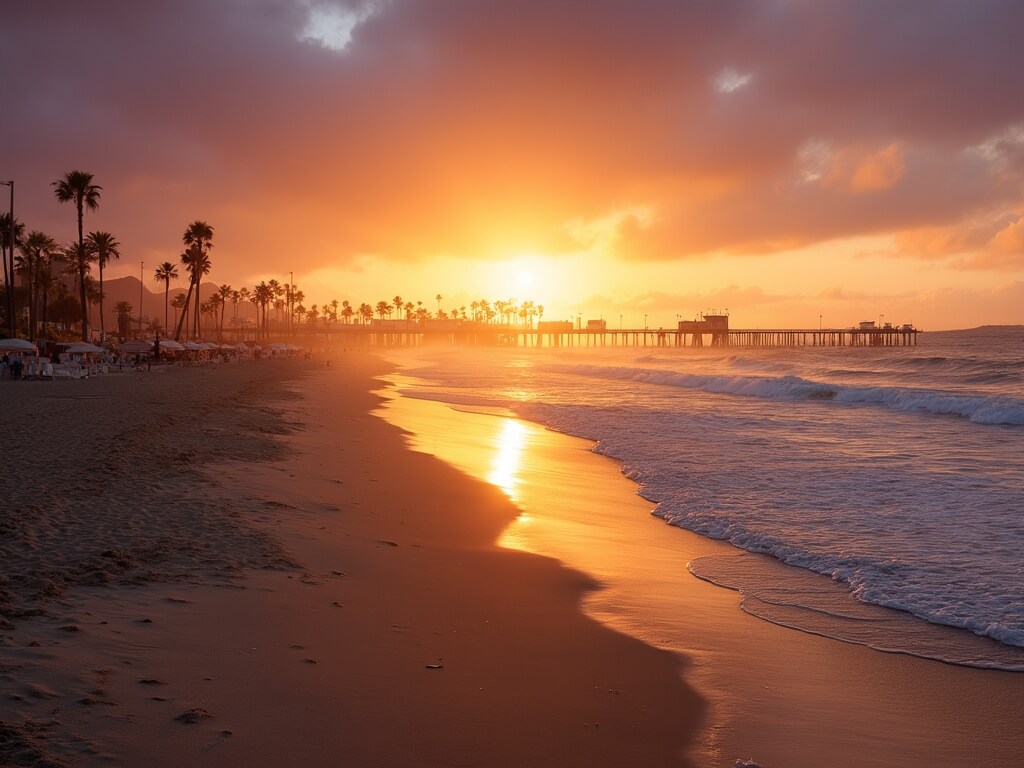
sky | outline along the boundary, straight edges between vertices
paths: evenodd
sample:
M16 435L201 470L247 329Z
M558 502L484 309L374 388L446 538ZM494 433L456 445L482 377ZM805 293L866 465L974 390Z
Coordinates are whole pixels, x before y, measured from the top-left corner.
M397 296L450 310L479 299L533 301L544 306L544 319L604 318L612 326L669 326L707 311L729 311L733 328L844 327L869 319L935 330L1024 322L1024 8L1017 0L356 0L6 0L0 34L0 180L15 179L17 219L64 242L76 237L74 209L55 200L51 183L70 170L88 171L102 188L99 210L86 215L85 229L111 231L123 246L105 278L143 274L151 290L156 264L180 258L182 232L196 219L214 226L211 281L240 288L266 279L294 280L310 305L332 300L374 303Z

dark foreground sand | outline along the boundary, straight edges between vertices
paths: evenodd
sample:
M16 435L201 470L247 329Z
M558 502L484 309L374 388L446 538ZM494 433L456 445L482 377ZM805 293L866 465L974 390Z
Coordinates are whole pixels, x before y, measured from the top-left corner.
M430 456L406 450L399 430L368 414L377 402L370 379L383 365L361 354L310 362L267 361L210 368L113 375L84 381L4 383L0 406L9 440L3 454L4 505L0 509L0 766L449 766L687 766L683 751L700 726L702 702L681 680L681 659L610 630L578 611L588 578L543 557L496 547L495 540L518 512L498 489L470 479Z

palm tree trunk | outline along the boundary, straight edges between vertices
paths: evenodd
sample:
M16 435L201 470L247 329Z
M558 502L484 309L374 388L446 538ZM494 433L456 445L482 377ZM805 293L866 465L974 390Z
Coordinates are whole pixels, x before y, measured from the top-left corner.
M195 298L194 321L194 336L197 341L201 336L200 302L200 289L201 273L196 275L195 282L196 294Z
M103 302L103 258L101 255L98 262L99 266L99 287L100 291L99 296L100 319L101 341L105 338L105 328ZM141 306L140 308L140 325L141 323Z
M78 249L77 256L80 288L79 292L82 315L82 341L89 342L89 321L85 282L85 270L86 264L84 248L83 219L83 198L79 194L76 198L78 233Z
M189 316L189 309L193 288L193 284L190 280L189 286L184 305L182 308L182 313L177 323L174 338L175 341L180 341L180 337L183 325L186 325L186 320Z
M166 336L168 330L168 317L169 295L169 275L165 280L165 322L164 331Z

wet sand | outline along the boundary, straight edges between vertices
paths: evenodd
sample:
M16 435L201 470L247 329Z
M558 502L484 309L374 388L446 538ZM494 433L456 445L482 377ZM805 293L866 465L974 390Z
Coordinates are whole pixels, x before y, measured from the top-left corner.
M692 765L682 754L700 725L705 704L682 680L682 658L610 629L579 610L596 583L553 559L497 546L497 539L520 512L499 489L405 446L401 431L370 414L380 400L370 392L384 365L362 354L337 354L325 362L266 361L205 368L118 374L81 381L4 383L0 400L10 434L19 435L5 459L8 503L0 517L0 764L18 766L539 765Z

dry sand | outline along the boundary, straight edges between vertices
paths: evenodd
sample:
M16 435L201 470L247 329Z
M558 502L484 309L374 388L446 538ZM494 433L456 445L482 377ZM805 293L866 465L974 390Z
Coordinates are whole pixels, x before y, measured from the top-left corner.
M3 454L5 497L0 519L0 764L16 766L129 766L688 765L682 751L699 726L702 702L681 680L679 657L607 629L578 610L591 581L551 559L500 548L494 542L518 512L497 488L470 479L433 457L406 450L399 430L368 414L378 401L369 389L382 364L359 353L308 362L271 361L111 375L82 381L3 383L0 407L8 440Z

